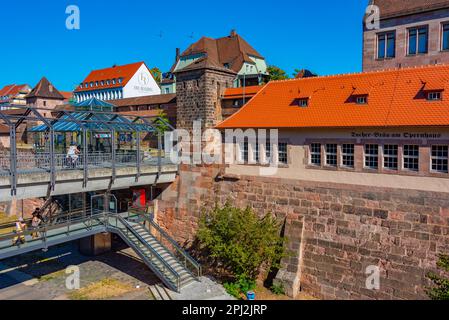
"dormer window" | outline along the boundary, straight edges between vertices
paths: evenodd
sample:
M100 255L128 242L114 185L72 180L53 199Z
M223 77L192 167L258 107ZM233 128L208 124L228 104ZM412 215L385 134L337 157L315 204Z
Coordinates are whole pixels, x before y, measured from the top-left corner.
M117 84L116 83L116 79L113 79L112 82L113 85Z
M368 96L366 95L360 95L362 96L357 96L356 99L356 104L363 105L368 103Z
M95 83L96 88L97 86L98 88L98 84L99 84L97 80Z
M298 98L298 103L299 107L305 108L303 107L308 107L309 101L309 99L307 98L300 98L299 100Z
M104 86L104 82L103 79L100 83L101 86Z
M427 100L430 101L438 101L442 100L442 92L440 91L432 91L427 93Z

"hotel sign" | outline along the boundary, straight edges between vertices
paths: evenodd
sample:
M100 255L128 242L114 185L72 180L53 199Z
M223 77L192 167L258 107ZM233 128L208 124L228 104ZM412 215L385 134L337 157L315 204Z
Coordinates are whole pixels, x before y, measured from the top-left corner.
M352 132L351 135L354 138L375 138L386 139L390 138L397 139L399 138L404 139L439 139L444 137L441 133L418 133L410 132L396 133L374 132Z

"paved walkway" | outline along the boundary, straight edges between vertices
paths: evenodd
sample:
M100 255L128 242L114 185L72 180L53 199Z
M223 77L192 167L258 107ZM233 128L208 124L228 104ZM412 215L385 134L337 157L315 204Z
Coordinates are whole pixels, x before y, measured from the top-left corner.
M168 290L169 294L173 300L236 300L226 292L223 286L219 284L211 279L207 277L202 277L200 282L194 282L182 289L180 293L175 292Z

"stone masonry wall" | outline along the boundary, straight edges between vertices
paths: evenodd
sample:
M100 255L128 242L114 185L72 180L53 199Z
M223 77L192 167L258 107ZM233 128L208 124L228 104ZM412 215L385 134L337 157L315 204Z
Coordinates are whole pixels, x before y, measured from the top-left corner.
M186 246L194 239L201 211L212 206L217 202L222 203L229 199L237 206L244 207L249 205L261 214L271 212L285 221L285 234L289 241L288 247L294 254L283 260L283 268L277 277L287 285L287 293L294 296L301 285L302 290L319 298L332 299L426 299L424 288L429 284L426 278L427 272L434 270L438 253L449 253L449 193L434 193L418 191L373 188L341 184L331 184L292 180L243 176L239 177L225 177L219 167L210 166L198 167L182 166L177 181L161 194L158 201L157 221L177 240ZM380 290L367 290L365 284L367 277L366 268L372 264L381 268Z

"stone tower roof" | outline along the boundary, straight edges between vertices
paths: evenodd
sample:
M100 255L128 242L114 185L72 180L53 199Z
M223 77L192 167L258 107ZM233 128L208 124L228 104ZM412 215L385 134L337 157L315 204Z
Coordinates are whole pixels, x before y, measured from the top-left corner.
M60 100L64 100L65 98L49 81L47 78L43 77L39 82L26 97L27 99L30 98L43 98Z
M233 30L229 36L216 39L207 37L203 37L198 41L189 46L180 56L180 58L199 54L203 56L189 65L181 69L182 71L206 68L216 68L238 73L245 62L254 64L254 61L248 56L253 56L264 60L264 57L259 53L240 36ZM172 72L181 71L179 70L175 70L178 60L171 70Z

